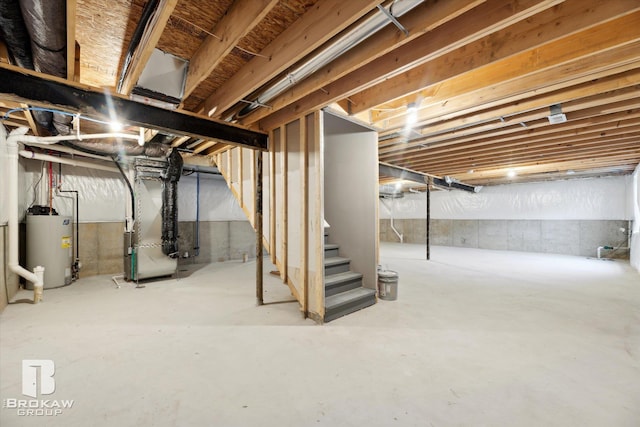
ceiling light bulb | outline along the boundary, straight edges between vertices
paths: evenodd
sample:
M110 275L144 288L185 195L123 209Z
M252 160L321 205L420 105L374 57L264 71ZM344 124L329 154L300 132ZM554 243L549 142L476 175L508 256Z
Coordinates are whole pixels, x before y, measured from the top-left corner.
M407 105L407 110L406 123L408 127L410 127L414 125L417 122L418 118L418 111L417 106L415 103L411 103Z
M114 132L118 132L123 130L123 124L117 121L118 120L114 120L109 123L110 129Z
M402 189L402 184L401 182L397 182L395 185L396 190L398 190L398 191Z
M509 178L513 178L517 175L515 170L511 169L510 168L507 172L507 177Z

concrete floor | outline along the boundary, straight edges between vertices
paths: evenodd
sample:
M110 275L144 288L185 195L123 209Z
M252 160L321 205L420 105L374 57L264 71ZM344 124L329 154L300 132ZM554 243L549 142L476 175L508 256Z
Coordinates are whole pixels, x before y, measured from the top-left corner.
M46 291L44 304L11 304L0 316L0 393L3 398L29 399L21 395L21 360L26 359L52 359L56 365L56 392L41 399L74 399L74 406L55 417L18 417L15 409L3 408L0 412L0 426L13 426L316 426L640 426L640 275L626 263L564 256L443 247L433 247L431 262L425 262L423 245L381 244L381 263L400 274L399 300L381 301L372 307L322 326L301 318L296 304L288 303L254 307L254 263L230 262L201 266L179 280L156 281L139 290L127 283L118 290L108 276L91 277L62 289ZM267 278L266 301L289 299L288 289L271 276Z

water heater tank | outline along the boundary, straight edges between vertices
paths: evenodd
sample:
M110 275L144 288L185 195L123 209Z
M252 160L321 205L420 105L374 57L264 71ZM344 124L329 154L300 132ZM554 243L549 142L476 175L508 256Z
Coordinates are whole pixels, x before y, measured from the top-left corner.
M71 217L55 215L34 215L28 214L26 224L26 261L27 267L31 272L37 265L45 267L44 278L44 288L55 288L70 284L72 280L73 246L72 222ZM32 289L33 284L27 281L27 288Z

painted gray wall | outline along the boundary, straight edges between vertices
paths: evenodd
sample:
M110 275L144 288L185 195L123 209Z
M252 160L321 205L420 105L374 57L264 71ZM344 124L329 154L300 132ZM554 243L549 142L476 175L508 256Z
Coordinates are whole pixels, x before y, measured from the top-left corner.
M351 270L364 274L363 282L365 287L376 289L378 253L377 228L378 214L376 207L378 203L378 166L377 133L369 129L329 113L324 113L324 216L329 225L329 242L340 245L340 256L351 258Z
M595 257L597 247L606 245L616 247L623 243L626 247L626 233L620 232L621 228L628 229L628 221L622 220L467 220L433 219L431 223L431 231L430 240L432 245L533 252L553 253ZM394 224L396 229L404 235L405 243L426 243L426 226L425 219L395 219ZM389 219L380 219L380 240L387 242L399 242L391 228ZM628 258L628 250L620 250L616 254ZM603 256L607 256L609 252L603 251Z

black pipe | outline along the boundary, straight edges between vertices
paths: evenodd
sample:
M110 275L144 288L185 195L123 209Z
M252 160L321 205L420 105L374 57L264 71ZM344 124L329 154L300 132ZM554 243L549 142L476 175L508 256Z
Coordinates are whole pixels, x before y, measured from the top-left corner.
M199 256L200 252L200 237L199 233L200 211L200 172L196 172L196 229L195 244L194 248L195 252L195 256Z
M115 163L118 168L128 187L130 192L131 202L131 212L132 220L135 220L135 197L133 188L129 180L117 159L117 157L113 155L113 162Z
M168 165L163 177L161 177L164 183L162 211L162 248L165 255L172 257L178 256L178 202L177 198L178 190L178 182L182 174L183 162L182 157L177 150L173 150L167 159Z

